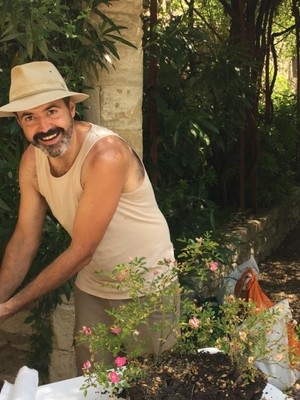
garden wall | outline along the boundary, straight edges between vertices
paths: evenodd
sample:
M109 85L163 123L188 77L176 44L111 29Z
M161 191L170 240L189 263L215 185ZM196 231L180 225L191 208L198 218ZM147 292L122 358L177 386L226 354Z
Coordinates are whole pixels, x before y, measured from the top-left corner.
M241 220L229 226L227 231L229 235L238 238L239 242L235 261L239 264L248 259L252 253L258 263L266 258L275 249L276 249L286 236L296 225L300 220L300 188L296 187L288 199L280 205L270 210L256 214L255 216L249 216L247 219Z
M248 259L252 253L258 263L266 258L282 241L300 220L300 188L296 188L289 199L279 206L267 211L237 222L231 225L228 229L229 234L238 238L240 242L237 250L235 262L240 263ZM53 382L70 378L76 376L74 349L72 346L73 338L74 306L72 298L70 302L66 302L59 306L53 314L52 319L54 332L53 343L54 348L51 356L50 373L50 381ZM27 314L25 310L1 324L0 333L0 349L9 346L13 349L24 350L28 350L28 338L30 334L29 326L24 324L23 322Z

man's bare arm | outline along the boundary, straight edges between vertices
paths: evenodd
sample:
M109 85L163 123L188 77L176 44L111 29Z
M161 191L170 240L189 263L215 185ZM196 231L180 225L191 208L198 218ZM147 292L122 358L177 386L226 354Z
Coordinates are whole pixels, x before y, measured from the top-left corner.
M15 291L22 282L29 269L40 243L47 206L45 202L36 189L35 170L33 154L33 149L29 148L24 154L21 161L19 175L21 198L18 218L15 230L6 248L0 271L0 302L6 301Z
M84 190L75 218L71 245L38 275L32 282L4 304L0 304L0 320L8 317L62 284L87 265L90 261L108 226L115 211L128 176L133 157L125 144L120 141L113 143L105 141L96 147L91 156L84 174Z

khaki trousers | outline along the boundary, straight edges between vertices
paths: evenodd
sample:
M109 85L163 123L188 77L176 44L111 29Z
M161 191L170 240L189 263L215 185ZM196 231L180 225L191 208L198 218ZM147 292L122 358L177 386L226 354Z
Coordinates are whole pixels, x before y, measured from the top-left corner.
M130 299L120 300L113 300L100 298L86 293L82 291L75 286L74 292L75 298L75 315L74 338L76 337L83 326L92 327L98 323L103 323L109 325L113 325L113 318L105 311L118 307L122 304L130 302ZM150 353L157 354L160 348L160 344L161 332L152 331L151 326L159 322L162 318L161 312L154 312L149 318L148 325L144 324L138 328L139 334L138 338L146 344L142 346L146 353ZM90 354L86 345L81 344L77 346L75 341L76 365L78 375L82 375L82 367L84 362L90 359ZM179 294L163 300L168 304L172 303L176 309L175 314L163 315L166 320L178 322L180 310L180 297ZM98 355L97 361L101 361L110 366L112 365L114 360L112 355L109 351L104 351ZM167 339L161 350L164 351L172 347L176 341L176 336L175 332L169 333Z

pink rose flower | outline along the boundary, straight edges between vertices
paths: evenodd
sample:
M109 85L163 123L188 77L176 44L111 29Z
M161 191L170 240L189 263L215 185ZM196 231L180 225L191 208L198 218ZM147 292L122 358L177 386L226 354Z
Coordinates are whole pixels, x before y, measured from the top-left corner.
M189 322L189 326L194 329L195 329L199 328L200 322L200 320L198 318L194 317L190 319Z
M109 374L109 379L112 383L116 383L119 382L120 379L118 373L114 372L116 371L111 371Z
M92 331L90 327L83 326L81 331L84 335L88 336L92 334Z
M117 335L121 333L122 329L122 328L115 326L114 326L110 327L111 334L112 333Z
M91 367L92 366L90 361L88 360L85 362L84 363L82 367L82 369L84 372L88 372Z
M126 364L127 360L125 356L123 357L116 357L115 362L116 366L120 368L121 367L122 367Z
M211 261L209 265L209 269L214 272L218 270L218 263L215 261Z
M120 282L124 281L128 275L129 273L128 269L125 269L124 271L117 275L117 280Z

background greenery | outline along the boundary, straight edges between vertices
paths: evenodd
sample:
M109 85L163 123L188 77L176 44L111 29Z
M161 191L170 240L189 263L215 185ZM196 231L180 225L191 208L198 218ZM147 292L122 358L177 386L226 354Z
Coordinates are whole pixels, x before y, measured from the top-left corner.
M9 0L0 0L0 104L8 103L8 98L10 79L10 70L15 65L36 60L48 60L54 63L64 76L70 89L84 90L84 77L92 71L97 74L97 67L106 68L104 55L109 54L112 59L119 59L115 43L120 42L131 45L122 38L121 33L126 27L118 26L101 11L97 8L100 4L104 9L112 2L105 0L99 1L87 0L83 9L80 2L68 1L30 0L17 0L13 2ZM17 216L19 201L18 178L18 168L21 154L27 145L14 118L2 118L1 122L0 153L0 254L3 255L6 244L14 228ZM41 379L47 379L49 358L52 349L50 316L52 311L62 300L62 295L70 296L72 288L72 280L43 298L35 305L26 321L32 325L33 333L31 340L31 358L28 365L38 369ZM41 269L49 264L69 244L69 238L50 213L46 221L42 243L28 275L23 284L25 285L39 273ZM79 105L77 109L77 118L81 119L84 111L83 106Z
M160 207L168 220L177 254L181 251L185 239L199 237L209 230L216 232L231 215L241 211L245 214L273 206L289 195L291 187L299 182L299 94L297 77L289 81L286 66L297 60L297 48L299 7L296 0L278 0L270 2L245 0L243 10L238 10L240 1L212 0L180 0L158 1L158 13L155 12L154 1L144 2L144 110L144 160L152 180ZM84 90L84 76L100 67L106 68L105 55L118 59L116 44L122 42L131 45L122 39L123 26L117 26L105 14L105 9L112 2L88 0L83 3L70 0L0 0L0 104L7 103L11 68L17 64L34 60L51 60L62 71L71 89ZM1 255L16 223L19 198L18 183L18 168L20 157L26 144L14 119L3 118L1 122L0 149L0 251ZM61 294L71 295L72 281L39 301L27 321L32 324L34 331L32 339L32 365L46 376L51 345L50 313L61 300ZM43 241L25 284L67 246L69 238L49 213L45 227ZM77 118L84 118L84 107L78 109Z
M145 17L145 34L144 38L145 74L144 127L145 159L157 192L157 196L170 225L173 238L183 235L191 237L210 227L212 222L218 227L231 212L253 212L274 206L290 193L291 186L299 181L299 125L297 97L297 77L291 78L291 64L295 61L297 52L296 45L295 18L291 1L264 2L260 1L183 1L167 1L167 7L161 9L156 25L151 26L151 18ZM157 63L155 81L151 70L153 57ZM266 64L275 37L271 61ZM238 4L245 4L238 14ZM151 122L153 118L158 122L155 128ZM263 20L265 31L260 28ZM274 78L274 86L268 82Z

